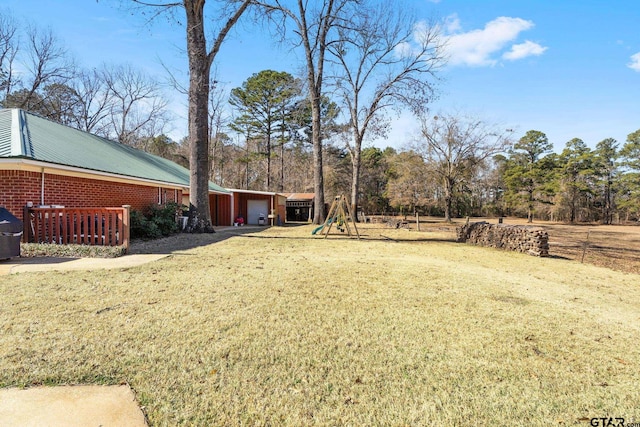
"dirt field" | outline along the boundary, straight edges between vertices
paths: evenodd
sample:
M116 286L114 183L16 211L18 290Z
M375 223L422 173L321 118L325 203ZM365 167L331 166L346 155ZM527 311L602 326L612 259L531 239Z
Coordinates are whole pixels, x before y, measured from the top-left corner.
M525 219L513 218L504 218L504 224L531 225L544 228L549 233L550 256L574 260L623 272L640 273L640 225L636 226L630 225L626 226L614 225L607 226L594 224L582 225L572 225L542 221L536 221L532 224L527 224ZM456 219L453 224L446 224L439 218L420 218L420 231L428 233L433 230L443 231L448 230L451 234L451 240L455 239L455 228L466 221L462 219ZM417 226L414 218L408 217L406 223L401 225L417 231ZM492 223L498 223L497 218L473 218L469 221L486 221ZM388 218L382 219L378 218L378 225L388 227Z

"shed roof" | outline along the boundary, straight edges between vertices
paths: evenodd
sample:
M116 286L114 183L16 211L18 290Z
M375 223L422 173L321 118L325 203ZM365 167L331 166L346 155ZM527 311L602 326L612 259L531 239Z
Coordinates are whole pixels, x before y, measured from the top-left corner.
M275 192L263 191L254 190L236 189L228 188L227 190L233 193L255 194L274 196L276 195L280 195L284 196L283 194Z
M313 200L315 196L315 193L291 193L287 194L287 200L290 201L302 201Z
M105 172L127 177L181 185L189 188L190 174L189 170L171 161L117 142L50 121L35 114L18 109L0 109L0 158L19 158L35 160L58 165L75 167L91 171ZM227 190L209 181L209 191L227 193Z

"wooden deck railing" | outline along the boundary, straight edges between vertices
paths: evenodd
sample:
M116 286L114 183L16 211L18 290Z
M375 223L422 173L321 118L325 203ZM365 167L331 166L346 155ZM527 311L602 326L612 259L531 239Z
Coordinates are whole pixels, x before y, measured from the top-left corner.
M24 216L24 229L23 238L25 242L38 243L73 244L79 244L99 246L123 246L128 250L130 231L130 206L126 205L120 208L70 208L48 207L25 207Z

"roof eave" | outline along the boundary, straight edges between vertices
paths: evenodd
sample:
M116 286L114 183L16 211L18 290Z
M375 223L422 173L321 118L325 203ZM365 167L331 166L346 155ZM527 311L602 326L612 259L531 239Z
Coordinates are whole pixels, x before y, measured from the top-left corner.
M284 196L284 194L275 192L259 191L255 190L231 189L226 189L230 192L236 193L253 194L268 195L272 196L279 195Z
M165 181L161 181L138 177L118 174L96 170L54 163L35 160L25 156L17 156L13 157L4 157L0 158L0 164L10 164L12 163L19 164L46 169L52 169L64 172L70 172L91 175L97 175L101 177L108 177L121 179L136 182L142 182L148 184L160 185L185 188L188 189L188 185L182 183Z

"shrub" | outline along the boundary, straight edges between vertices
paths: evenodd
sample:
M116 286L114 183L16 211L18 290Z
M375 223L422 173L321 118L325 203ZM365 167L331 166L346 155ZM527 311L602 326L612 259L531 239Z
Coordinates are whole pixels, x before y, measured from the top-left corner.
M184 208L183 206L173 202L169 202L163 205L151 205L143 212L132 210L130 217L130 232L131 238L154 239L164 236L168 236L179 231L177 220L177 216Z
M162 206L156 205L150 207L150 214L153 223L155 223L161 235L166 236L175 233L179 230L177 222L177 216L182 210L182 206L175 203L169 202Z
M142 212L134 210L130 211L130 238L150 238L149 233L149 222Z

